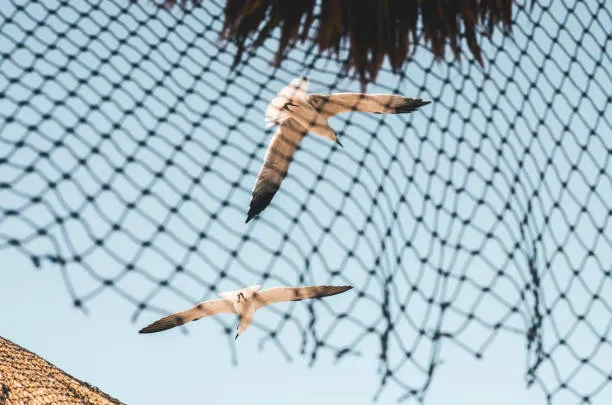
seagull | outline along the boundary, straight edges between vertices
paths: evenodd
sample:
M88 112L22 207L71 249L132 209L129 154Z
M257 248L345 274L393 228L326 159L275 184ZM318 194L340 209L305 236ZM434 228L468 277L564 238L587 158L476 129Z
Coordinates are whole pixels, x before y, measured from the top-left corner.
M237 328L237 333L234 340L248 328L252 322L255 311L267 305L275 303L325 297L342 293L353 288L352 286L329 286L325 285L302 287L276 287L260 291L261 286L255 285L240 290L220 292L219 296L223 299L210 300L202 302L190 309L167 316L141 329L138 333L153 333L173 328L191 321L195 321L205 317L221 313L233 313L239 315L239 322Z
M340 113L355 111L382 114L392 114L409 113L431 102L389 94L337 93L328 95L308 94L308 79L302 76L295 79L280 91L267 107L265 115L266 128L279 125L269 145L260 171L254 187L247 215L246 223L259 214L267 207L278 190L287 173L290 162L300 142L309 132L335 142L342 147L337 134L329 125L328 119Z

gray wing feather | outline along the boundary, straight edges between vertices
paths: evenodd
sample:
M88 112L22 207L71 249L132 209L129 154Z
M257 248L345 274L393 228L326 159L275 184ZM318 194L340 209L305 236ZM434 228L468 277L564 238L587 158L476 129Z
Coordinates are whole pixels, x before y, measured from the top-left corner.
M153 333L173 328L184 324L191 321L195 321L202 318L220 313L235 313L234 307L231 301L219 299L220 300L212 300L203 302L188 310L176 313L165 317L141 329L138 333Z
M292 301L297 301L305 299L310 299L326 297L342 293L353 288L352 286L334 286L320 285L322 286L298 287L279 287L267 289L255 294L253 298L255 301L258 308L274 303Z
M372 113L395 114L412 112L421 107L431 102L396 95L384 94L374 94L370 95L362 93L335 93L337 94L326 95L312 94L307 96L307 101L323 114L329 117L345 112L356 111Z
M290 163L297 148L307 131L293 119L287 119L281 123L272 140L269 146L264 159L264 163L260 171L253 190L246 221L247 223L254 217L260 213L267 207L278 190L287 173Z

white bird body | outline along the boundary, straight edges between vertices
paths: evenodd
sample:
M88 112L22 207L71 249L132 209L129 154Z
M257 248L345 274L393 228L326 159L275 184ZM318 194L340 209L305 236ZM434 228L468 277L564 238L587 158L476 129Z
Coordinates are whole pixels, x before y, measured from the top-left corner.
M337 133L329 126L328 119L325 115L319 113L306 99L306 94L291 98L287 98L283 96L278 96L279 100L270 104L266 113L267 127L282 124L285 120L294 119L303 129L304 134L311 132L322 137L337 141Z
M244 289L227 292L220 292L219 296L233 304L234 312L238 315L240 320L238 326L236 337L246 330L252 322L255 312L257 308L255 302L252 298L256 292L260 290L262 286L256 285Z
M239 316L236 338L249 327L257 310L269 304L281 302L296 301L304 299L317 298L339 294L353 288L350 286L328 286L292 287L280 287L272 288L261 291L261 286L255 285L239 290L222 292L218 295L223 299L211 300L202 302L190 309L167 316L147 326L138 332L143 333L152 333L165 330L209 316L221 313L233 313Z
M265 112L266 127L279 125L268 148L263 164L254 187L246 222L248 222L267 207L278 190L288 171L289 164L300 142L309 132L334 141L342 146L335 131L329 124L328 119L343 112L357 111L380 114L390 114L409 113L431 102L389 94L337 93L328 95L308 94L308 78L300 77L295 79L272 99Z

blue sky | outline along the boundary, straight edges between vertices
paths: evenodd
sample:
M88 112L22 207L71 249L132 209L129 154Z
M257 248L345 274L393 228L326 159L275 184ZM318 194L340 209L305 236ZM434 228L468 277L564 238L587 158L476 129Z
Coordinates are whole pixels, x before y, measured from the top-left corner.
M611 294L610 269L612 223L609 219L611 137L609 89L611 59L601 52L608 40L605 30L612 22L598 1L579 3L571 16L562 4L549 11L517 9L514 38L485 41L485 72L464 57L460 64L434 63L428 51L420 48L401 79L385 69L369 92L396 92L434 101L417 113L401 116L347 114L331 119L345 146L342 150L315 136L305 139L279 194L257 221L244 225L251 190L272 131L263 129L263 111L268 100L296 75L309 75L313 92L358 91L358 83L338 75L339 66L326 60L304 69L304 47L292 53L280 70L268 65L275 46L273 39L237 72L229 72L234 48L218 43L220 4L214 3L189 15L138 5L109 1L92 11L90 4L11 6L0 12L1 40L10 45L0 64L0 87L7 98L0 100L0 142L6 161L0 178L12 187L0 190L0 209L21 211L0 219L1 270L0 297L0 334L128 404L197 403L299 403L343 401L370 403L379 386L383 296L387 290L393 327L388 343L388 365L402 384L421 388L432 356L442 362L426 395L427 403L543 403L541 383L549 393L566 381L578 392L554 392L555 403L574 403L577 396L592 395L603 403L612 396L609 386L602 390L612 344L599 341L609 335L611 311L604 298ZM355 290L314 304L296 303L258 313L256 324L235 343L223 331L236 325L232 317L209 319L166 333L143 336L136 331L162 314L182 310L221 291L258 283L265 286L351 282ZM534 256L541 275L540 310L550 310L541 327L544 350L554 358L541 363L538 382L527 391L524 371L535 362L524 337L535 304L526 260ZM334 351L323 347L311 369L299 349L313 312L317 318L305 344L309 354L318 338L332 347L360 352L335 361ZM380 403L394 401L406 392L392 380L381 394ZM437 344L419 333L437 330L456 336ZM24 251L43 259L37 271ZM47 258L58 254L68 261L60 267ZM21 250L7 246L10 239L21 240ZM277 332L277 340L264 340L270 330ZM40 196L44 203L30 204L31 196ZM88 315L72 305L78 298ZM438 309L443 302L451 302L448 312ZM336 324L340 312L349 315ZM478 362L471 353L485 354ZM497 322L503 331L492 333Z

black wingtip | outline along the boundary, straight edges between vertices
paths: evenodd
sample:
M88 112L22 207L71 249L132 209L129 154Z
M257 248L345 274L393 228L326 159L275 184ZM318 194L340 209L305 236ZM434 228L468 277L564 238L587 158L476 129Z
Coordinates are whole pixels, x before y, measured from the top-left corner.
M249 209L247 213L247 218L246 216L245 224L249 223L253 218L260 214L263 209L264 208L259 207L258 204L253 204L253 200L249 206Z
M343 148L343 146L339 139L337 137L336 139L336 143L342 148Z
M254 206L252 204L249 208L245 222L245 224L250 222L250 221L261 213L265 207L262 208L258 206Z
M264 210L265 210L272 200L280 185L265 181L257 185L253 193L247 214L247 218L245 222L246 224L253 218L258 215Z
M408 113L416 111L419 108L426 105L431 103L431 101L426 101L419 99L415 100L411 100L397 107L396 108L396 113Z
M347 285L345 286L328 286L325 296L331 296L335 295L340 294L349 290L353 289L353 286Z
M140 334L144 334L153 333L164 331L181 325L185 323L185 321L180 315L174 314L160 319L145 327L138 331Z

